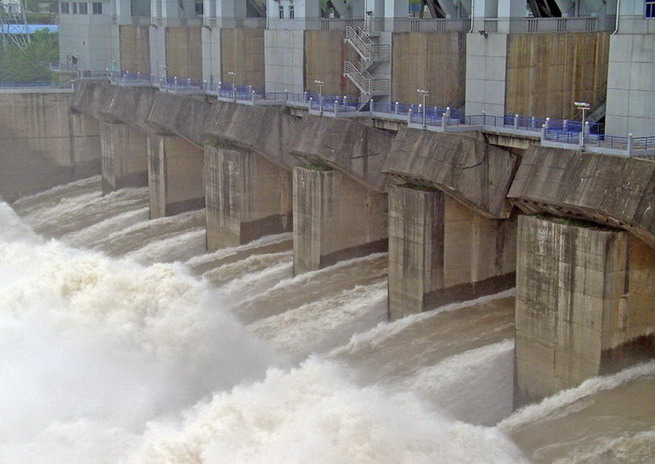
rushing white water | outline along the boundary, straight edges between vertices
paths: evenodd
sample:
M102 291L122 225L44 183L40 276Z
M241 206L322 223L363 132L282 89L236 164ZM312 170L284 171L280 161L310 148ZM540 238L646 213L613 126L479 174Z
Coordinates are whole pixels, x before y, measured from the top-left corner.
M180 264L156 264L145 267L128 259L115 260L90 251L78 251L55 241L44 241L30 232L4 203L0 209L0 299L1 363L4 375L0 388L0 461L30 463L147 462L427 462L453 462L465 456L496 462L515 462L521 455L501 433L450 421L411 394L392 394L377 386L361 388L350 381L349 374L336 364L314 357L291 371L277 366L271 349L236 322L209 284L195 278ZM267 332L282 324L274 319L260 321L257 331ZM359 287L340 301L345 305L367 295ZM335 319L339 331L353 318L335 314L322 320ZM307 328L312 321L297 314ZM380 303L380 286L372 290Z
M111 463L396 463L525 462L524 453L534 462L598 462L610 455L619 462L646 462L654 438L655 414L626 400L635 397L646 403L655 386L653 363L595 380L510 415L513 377L513 292L448 306L390 323L386 322L386 254L346 261L314 273L292 276L291 234L267 237L246 245L202 255L204 211L147 221L145 190L135 189L100 197L97 177L20 200L14 206L39 233L59 237L66 243L37 236L4 202L0 206L0 463ZM609 407L633 411L599 431Z

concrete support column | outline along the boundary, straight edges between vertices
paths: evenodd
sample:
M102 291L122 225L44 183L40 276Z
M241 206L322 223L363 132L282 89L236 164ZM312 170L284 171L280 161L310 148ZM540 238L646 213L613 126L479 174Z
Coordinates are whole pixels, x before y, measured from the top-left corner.
M367 189L338 171L295 167L293 177L294 272L298 274L315 270L331 265L339 261L387 250L387 199L385 194Z
M147 157L147 136L128 125L100 122L101 136L102 162L102 183L103 195L119 189L130 187L140 187L148 185Z
M184 212L204 208L205 202L203 180L203 150L178 137L165 135L148 135L148 177L150 208L150 217L155 218L174 215Z
M82 113L71 112L69 116L71 159L74 173L72 178L80 179L96 175L100 172L101 144L101 140L99 122L95 119Z
M444 230L444 194L438 191L426 191L396 186L392 186L389 193L389 319L397 319L410 314L421 312L426 308L426 298L435 291L442 288L444 279L443 272L444 257L443 252Z
M655 326L655 251L626 232L563 220L521 216L519 220L516 311L515 405L519 406L553 394L562 389L576 386L588 378L618 370L641 359L655 355L655 341L652 333Z
M389 317L395 319L427 310L455 301L463 301L513 287L515 278L515 223L510 220L494 220L485 218L439 191L428 191L394 185L389 191Z
M205 146L205 176L207 223L207 247L209 251L231 246L236 246L250 242L263 236L290 231L292 226L292 203L291 199L292 181L292 174L251 151L220 148Z

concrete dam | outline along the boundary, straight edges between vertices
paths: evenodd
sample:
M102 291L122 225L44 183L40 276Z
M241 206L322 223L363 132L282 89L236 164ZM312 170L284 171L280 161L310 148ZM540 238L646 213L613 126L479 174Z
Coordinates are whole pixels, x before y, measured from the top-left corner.
M524 452L533 462L549 462L572 451L564 445L549 449L547 427L576 429L576 422L512 407L551 408L537 403L566 389L607 408L615 394L645 399L652 363L629 367L655 356L655 162L648 158L622 157L539 145L522 137L484 131L436 132L377 121L373 118L324 117L288 107L239 104L205 96L164 93L150 87L111 85L101 80L80 80L73 92L0 93L0 124L3 149L0 159L0 194L36 232L67 239L77 245L143 261L181 261L234 296L266 287L245 299L236 315L258 334L265 334L285 318L320 318L331 342L306 320L299 336L308 353L320 345L334 359L357 366L381 384L405 376L404 385L418 385L437 396L450 392L451 403L438 406L460 421L491 426L518 445L517 454L504 444L508 462L520 461ZM454 392L463 385L446 383L453 362L489 364L479 374L507 387L510 411L490 411L490 385L458 401ZM374 303L366 307L366 324L379 324L366 333L364 319L353 319L329 332L332 305L315 314L314 294L332 298L345 287L349 305L365 290ZM138 456L155 456L159 451L179 455L178 442L162 443L151 437ZM309 363L295 373L295 382L309 382L307 368L321 378L331 378L330 367ZM261 269L256 282L229 278L237 266ZM162 242L144 249L127 242L145 231ZM476 394L488 402L485 416L464 407ZM250 345L243 349L244 362L265 365ZM485 439L468 458L489 457ZM204 437L201 423L191 421L183 430ZM433 434L433 430L413 429L406 433L420 440ZM249 337L237 330L229 342L241 347ZM420 373L409 371L425 357L433 364ZM171 238L180 231L191 241L182 246ZM267 377L263 384L272 396L278 387ZM196 337L200 343L214 344L210 333ZM125 235L110 235L120 219ZM305 351L285 345L292 359ZM370 392L371 408L384 401ZM284 401L301 404L307 399L288 396ZM211 408L228 408L215 396ZM481 440L477 435L466 435L461 442ZM502 381L495 370L510 369ZM208 269L218 264L223 275ZM393 462L412 462L406 455ZM188 292L204 292L193 284ZM85 291L81 282L73 292Z

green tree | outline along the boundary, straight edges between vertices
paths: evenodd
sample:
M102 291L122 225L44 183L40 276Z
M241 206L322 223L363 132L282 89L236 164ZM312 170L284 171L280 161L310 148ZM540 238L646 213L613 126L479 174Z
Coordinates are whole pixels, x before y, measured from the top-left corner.
M25 49L21 49L12 43L9 43L6 51L0 47L0 82L22 82L49 81L53 79L53 74L48 68L48 63L54 61L58 61L58 36L56 32L50 32L46 29L34 32L31 37L31 42Z

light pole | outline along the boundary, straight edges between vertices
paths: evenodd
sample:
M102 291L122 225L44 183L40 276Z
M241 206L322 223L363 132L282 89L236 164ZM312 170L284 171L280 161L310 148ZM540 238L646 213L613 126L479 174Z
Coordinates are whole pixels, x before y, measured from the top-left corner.
M318 85L319 89L319 109L321 115L322 113L323 108L322 105L322 89L324 85L324 82L319 80L314 80L314 82Z
M237 74L238 73L229 71L227 74L231 76L232 80L232 86L233 100L236 101L236 96L237 96L236 92L235 81Z
M585 133L585 126L586 118L585 120L586 111L590 109L590 104L586 102L574 102L575 107L581 110L582 112L582 117L581 138L581 145L584 145Z
M422 116L422 124L423 128L426 128L426 99L429 94L428 90L417 89L417 93L422 96L422 105L423 109Z

